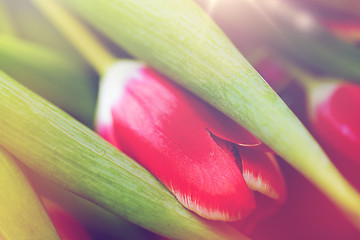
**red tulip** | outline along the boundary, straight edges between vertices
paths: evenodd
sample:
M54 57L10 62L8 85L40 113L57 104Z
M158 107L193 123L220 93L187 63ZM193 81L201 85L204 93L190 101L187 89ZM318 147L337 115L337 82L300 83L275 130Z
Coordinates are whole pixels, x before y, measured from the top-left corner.
M43 201L50 218L54 225L58 233L60 238L63 240L90 240L91 238L90 237L85 231L82 227L72 216L59 206L50 200L46 198L42 198Z
M321 141L328 146L340 152L346 157L360 164L360 86L355 84L345 83L333 84L321 85L315 88L312 92L313 99L312 102L311 120L314 130ZM315 96L323 96L319 99L315 99Z
M268 199L271 203L266 208L272 208L283 202L285 198L285 188L282 176L274 156L259 140L233 121L191 94L178 86L169 82L149 68L140 63L130 62L121 62L113 66L102 81L100 90L96 126L98 131L102 136L141 164L156 176L176 197L184 206L201 216L208 219L226 221L237 221L253 213L255 209L261 209L262 201L256 201L263 197Z

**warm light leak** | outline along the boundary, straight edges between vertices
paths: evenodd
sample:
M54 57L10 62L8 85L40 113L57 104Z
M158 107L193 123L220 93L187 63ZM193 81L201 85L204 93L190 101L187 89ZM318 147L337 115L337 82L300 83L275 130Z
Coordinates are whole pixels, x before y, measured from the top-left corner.
M265 2L269 9L271 11L288 20L290 20L293 25L300 30L305 31L311 31L315 26L316 25L315 20L311 14L303 9L300 8L296 6L293 6L284 2L283 0L269 0Z
M278 33L282 32L278 25L275 22L272 15L280 17L280 19L284 19L295 27L302 31L307 32L312 31L316 25L315 20L311 14L305 10L300 8L301 7L291 5L287 2L283 0L268 0L264 1L252 0L197 0L201 2L206 12L211 16L225 15L228 14L225 9L233 9L234 8L238 9L238 14L242 15L242 19L249 18L249 25L251 22L250 18L254 17L250 15L246 10L249 4L264 18L269 22ZM219 11L223 11L220 13Z
M211 16L212 13L215 9L216 4L218 4L219 0L208 0L207 2L206 9L205 9L207 13Z

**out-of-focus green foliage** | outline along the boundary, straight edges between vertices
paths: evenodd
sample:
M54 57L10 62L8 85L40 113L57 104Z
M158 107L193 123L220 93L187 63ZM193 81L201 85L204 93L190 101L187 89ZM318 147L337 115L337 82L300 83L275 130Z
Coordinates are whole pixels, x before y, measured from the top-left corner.
M92 83L92 79L85 69L71 59L48 48L41 46L6 35L0 35L0 68L17 79L18 81L65 110L89 126L92 126L92 122L96 99L96 89Z

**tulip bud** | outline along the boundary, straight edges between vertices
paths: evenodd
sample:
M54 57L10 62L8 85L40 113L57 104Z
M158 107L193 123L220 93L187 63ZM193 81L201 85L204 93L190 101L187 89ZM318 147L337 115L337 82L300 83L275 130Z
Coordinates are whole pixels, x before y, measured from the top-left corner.
M340 152L345 156L360 164L360 125L359 127L360 119L360 86L348 83L328 83L317 85L311 89L310 96L310 104L311 108L310 115L312 126L318 137L329 147L335 149Z
M0 118L0 144L4 147L27 166L65 189L91 201L109 211L149 230L173 239L248 239L225 223L214 223L195 216L183 208L175 198L146 170L127 156L111 146L96 134L51 104L19 84L0 71L0 112L7 118ZM4 209L8 210L8 206L4 204Z
M100 84L99 99L96 120L97 131L106 139L145 167L157 177L176 197L185 207L208 219L224 221L237 221L246 217L258 208L256 199L255 192L272 200L277 204L282 203L285 197L285 185L274 155L256 138L232 120L204 102L175 84L171 83L142 63L127 61L121 61L112 66Z

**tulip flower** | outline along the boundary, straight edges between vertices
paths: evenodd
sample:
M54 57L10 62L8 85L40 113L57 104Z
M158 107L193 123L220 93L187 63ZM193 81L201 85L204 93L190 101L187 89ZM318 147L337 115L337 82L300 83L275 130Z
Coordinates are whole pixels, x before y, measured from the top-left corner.
M360 164L360 111L360 86L355 84L347 83L322 83L314 86L309 93L311 106L310 113L310 118L313 129L321 140L323 142L331 148L335 149L340 152L346 157Z
M218 223L215 225L211 222L200 218L185 210L182 206L151 174L146 171L137 175L135 183L130 181L131 174L122 174L117 169L115 175L111 175L111 179L106 186L111 188L110 192L99 196L115 197L105 204L106 208L117 214L124 216L129 220L161 235L172 238L181 239L246 239L246 237L226 223ZM49 19L55 24L77 49L98 72L101 76L109 71L109 66L116 62L115 57L104 48L90 32L68 13L53 1L43 0L34 0L34 2ZM124 192L124 188L114 187L114 184L118 184L117 178L125 177L120 181L121 185L129 183L130 189L140 193L141 197ZM154 181L163 189L163 193L154 193L154 188L146 186ZM146 181L141 184L141 188L136 187L139 176ZM95 151L101 155L106 154L108 151ZM127 164L123 162L120 167L125 169ZM115 168L106 166L107 171ZM118 163L117 161L111 161L111 165ZM156 219L156 224L153 224L152 219ZM107 188L102 186L100 192ZM139 199L144 205L137 203ZM114 204L109 208L108 203ZM124 202L118 205L119 200ZM99 197L98 190L95 195ZM130 166L133 171L135 166ZM169 196L171 201L166 201ZM146 212L151 212L149 217ZM84 46L84 41L88 44ZM153 179L145 178L147 176ZM99 166L95 169L98 171ZM111 209L115 207L117 210Z
M96 123L98 132L105 138L148 169L170 190L185 207L208 219L226 221L236 221L244 218L256 209L256 192L272 200L277 204L282 203L285 198L285 187L282 176L274 156L259 140L229 118L178 86L171 83L142 63L127 61L120 61L111 68L101 82Z
M261 142L231 120L215 110L206 110L203 103L188 93L184 93L163 80L159 84L151 70L138 63L132 62L122 62L113 64L114 58L96 43L96 39L77 22L69 16L58 6L42 1L34 1L42 10L101 74L105 73L105 77L101 80L100 99L98 107L97 128L98 133L114 145L132 157L138 158L139 162L147 168L165 184L184 206L206 218L227 221L233 221L241 219L250 214L255 208L255 200L250 191L257 191L270 198L275 200L276 206L284 200L285 193L283 180L275 159L272 154L255 150L242 150L244 146L263 149ZM165 127L164 132L169 137L170 141L164 145L154 145L154 151L152 146L144 143L140 144L141 148L151 148L147 151L143 149L143 153L154 155L150 158L131 154L131 150L120 141L152 141L152 139L143 138L137 139L131 136L136 132L118 137L117 132L121 131L122 125L114 122L120 120L112 117L112 107L117 101L120 96L120 92L127 87L122 85L138 74L142 77L153 79L147 87L133 90L147 91L147 98L152 94L162 94L155 91L168 91L167 96L173 95L174 102L167 102L171 105L166 108L165 103L169 100L160 98L149 99L148 106L149 114L160 116L160 121L166 115L166 111L174 112L172 116L168 116L172 122ZM90 42L98 54L94 56L94 51L89 51L74 33L75 28L77 33ZM149 124L154 124L145 130L155 129L159 127L150 120ZM71 23L72 29L57 19L66 19L67 23ZM155 162L146 162L147 158L152 160L157 158L163 161ZM154 107L158 106L158 112L152 111L152 100ZM190 119L190 124L181 123L186 118ZM257 161L246 162L255 156ZM160 140L161 136L153 138L154 142ZM261 169L262 165L269 166L269 169ZM192 165L189 172L182 171ZM185 143L195 140L195 145ZM134 108L131 112L136 114L134 106L129 109ZM198 187L199 181L202 181L202 185ZM143 120L147 114L143 112ZM235 129L239 129L235 133L231 133ZM236 164L242 164L241 169ZM178 135L181 131L185 135ZM227 151L229 147L233 152ZM225 145L225 140L230 140ZM241 157L238 152L243 152ZM163 164L164 160L169 165ZM181 107L181 101L185 104ZM226 125L226 129L220 125ZM140 127L137 131L143 131ZM151 134L145 137L151 138ZM168 149L167 152L160 149ZM139 123L142 128L143 123ZM177 111L176 106L180 107Z

